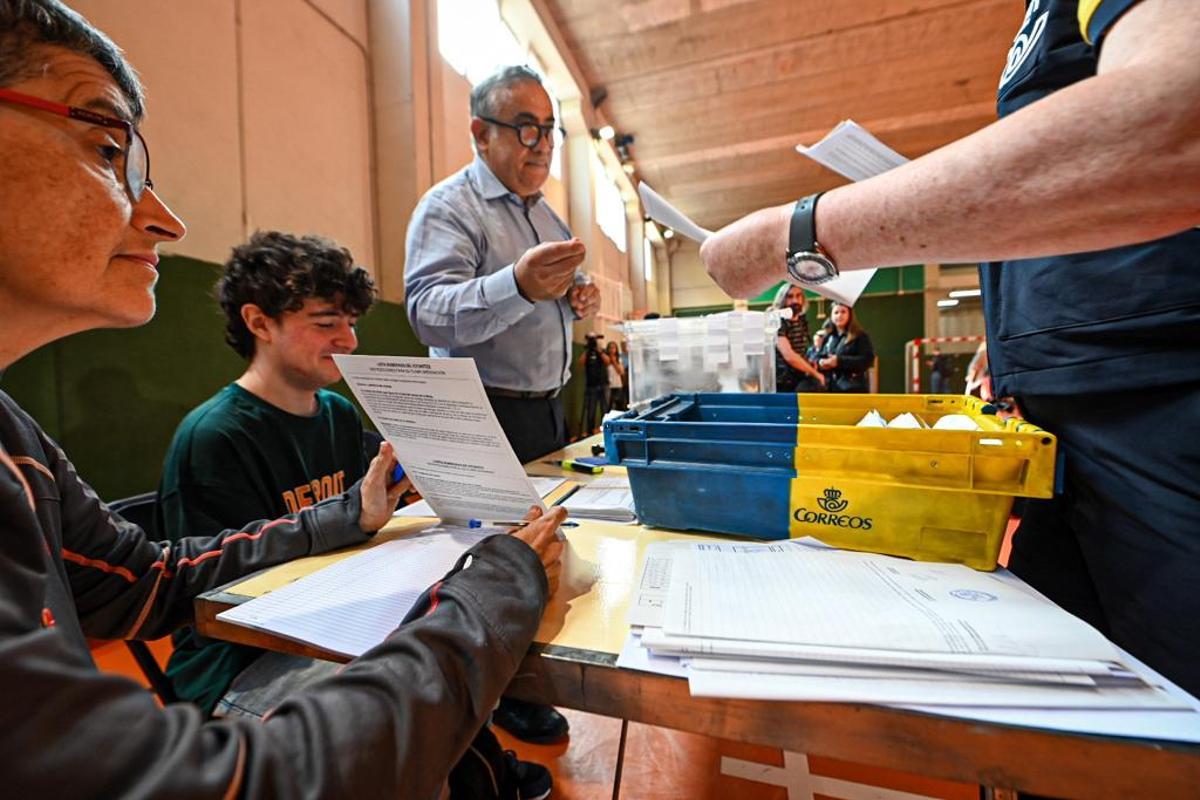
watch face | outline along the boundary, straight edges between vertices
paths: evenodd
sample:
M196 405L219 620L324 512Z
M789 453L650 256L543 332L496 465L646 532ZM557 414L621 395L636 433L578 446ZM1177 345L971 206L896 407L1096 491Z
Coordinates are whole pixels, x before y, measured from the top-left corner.
M811 284L819 284L827 282L838 276L838 271L835 265L827 258L819 253L811 252L797 252L789 255L787 262L789 277L793 282Z

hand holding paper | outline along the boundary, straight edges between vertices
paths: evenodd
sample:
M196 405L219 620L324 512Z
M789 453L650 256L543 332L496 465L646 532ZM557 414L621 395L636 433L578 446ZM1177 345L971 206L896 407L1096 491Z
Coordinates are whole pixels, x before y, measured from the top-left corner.
M726 292L735 297L752 296L777 282L787 248L786 236L782 241L775 241L769 236L760 236L753 232L737 237L736 248L727 245L739 227L772 227L773 214L781 213L779 209L767 209L757 212L722 229L717 238L724 237L724 241L715 242L713 232L700 227L642 182L638 188L646 213L654 220L702 244L701 255L710 274ZM809 290L840 303L853 306L877 270L866 269L846 273L824 284L807 286ZM714 271L713 263L726 266Z

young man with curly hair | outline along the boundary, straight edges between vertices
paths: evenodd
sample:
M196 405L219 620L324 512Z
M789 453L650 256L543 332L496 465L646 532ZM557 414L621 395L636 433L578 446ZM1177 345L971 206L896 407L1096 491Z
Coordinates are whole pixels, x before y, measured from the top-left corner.
M292 513L342 492L362 477L372 453L365 452L361 420L355 407L344 397L325 388L341 378L332 355L353 353L357 346L355 323L375 302L374 284L364 269L355 266L349 251L324 238L259 231L246 243L234 249L215 288L225 318L225 341L249 363L242 375L189 413L179 425L167 454L159 490L158 529L173 539L213 533L251 521ZM264 654L257 648L207 640L188 627L174 634L175 648L166 668L177 694L212 714L244 710L233 696L218 704L234 679ZM300 668L310 662L273 655L267 659L277 671Z

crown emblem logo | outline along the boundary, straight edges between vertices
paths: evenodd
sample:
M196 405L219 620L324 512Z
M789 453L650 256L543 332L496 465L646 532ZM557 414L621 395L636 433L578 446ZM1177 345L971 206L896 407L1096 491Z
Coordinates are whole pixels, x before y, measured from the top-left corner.
M846 509L849 504L847 500L841 499L842 492L835 488L831 487L824 490L824 496L817 499L818 505L824 510L830 513L838 513Z

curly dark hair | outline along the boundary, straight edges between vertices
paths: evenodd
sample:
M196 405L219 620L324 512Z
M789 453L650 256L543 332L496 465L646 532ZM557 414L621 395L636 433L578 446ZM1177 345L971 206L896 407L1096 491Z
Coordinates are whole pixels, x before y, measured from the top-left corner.
M299 310L307 299L341 300L343 312L363 316L376 300L375 284L366 270L355 266L350 251L323 237L312 235L300 236L274 231L259 231L252 236L249 242L234 249L215 288L215 295L226 317L225 341L243 358L251 360L255 351L255 338L242 320L241 309L246 304L255 304L268 316L277 321L286 312Z

